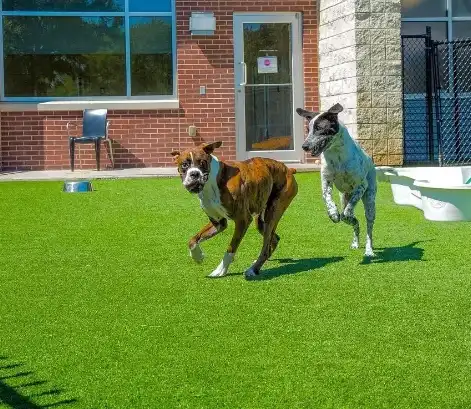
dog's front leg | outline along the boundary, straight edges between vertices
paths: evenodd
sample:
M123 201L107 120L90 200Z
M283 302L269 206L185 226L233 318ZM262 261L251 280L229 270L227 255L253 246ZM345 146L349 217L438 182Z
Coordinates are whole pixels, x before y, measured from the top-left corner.
M359 236L360 230L359 223L358 219L354 215L354 209L357 204L364 194L366 189L366 185L362 184L355 189L351 194L344 194L344 200L346 204L341 215L341 220L350 225L353 226L354 234L353 240L351 246L352 249L357 249L359 246Z
M321 180L323 199L326 206L329 217L334 223L338 223L340 220L340 215L337 208L332 196L333 182L322 173L321 174Z
M228 272L229 267L233 260L236 252L252 220L252 216L248 216L242 219L235 220L235 228L233 236L230 244L222 260L218 266L209 276L209 277L213 278L225 276Z
M194 236L190 240L188 244L191 256L195 262L200 263L204 260L204 254L200 246L200 243L213 237L226 229L228 220L224 219L217 221L210 219L211 221L206 225Z

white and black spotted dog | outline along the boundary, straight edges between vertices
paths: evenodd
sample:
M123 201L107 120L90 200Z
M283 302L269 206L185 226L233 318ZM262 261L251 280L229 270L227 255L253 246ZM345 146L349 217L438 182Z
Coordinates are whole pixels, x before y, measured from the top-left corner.
M297 107L296 112L309 121L308 135L302 147L304 151L311 152L312 156L321 157L321 178L323 198L330 218L335 224L341 221L353 226L354 235L351 247L355 249L359 247L359 223L354 214L354 209L361 198L363 202L367 224L367 234L365 250L365 256L374 257L372 235L375 218L375 201L377 188L376 183L376 173L373 161L352 137L347 129L338 119L338 114L343 111L343 107L338 103L322 114L308 111ZM342 209L340 214L332 197L333 184L339 190Z

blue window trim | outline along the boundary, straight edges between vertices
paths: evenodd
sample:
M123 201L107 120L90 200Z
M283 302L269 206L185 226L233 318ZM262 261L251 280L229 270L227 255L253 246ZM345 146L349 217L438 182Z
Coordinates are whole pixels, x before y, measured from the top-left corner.
M107 101L126 100L166 100L177 99L177 62L176 17L175 0L171 0L171 6L172 8L170 12L129 12L129 0L125 0L125 11L117 12L74 12L60 11L56 12L46 11L3 11L2 6L2 0L0 0L0 102L31 102L97 100ZM125 55L126 77L126 95L114 97L102 97L98 96L78 97L5 97L4 83L5 83L4 61L3 32L3 16L45 16L49 17L60 16L96 17L111 16L124 17L125 25ZM172 57L173 95L157 95L135 96L131 96L131 58L130 47L131 43L130 34L130 17L159 17L161 16L172 17Z

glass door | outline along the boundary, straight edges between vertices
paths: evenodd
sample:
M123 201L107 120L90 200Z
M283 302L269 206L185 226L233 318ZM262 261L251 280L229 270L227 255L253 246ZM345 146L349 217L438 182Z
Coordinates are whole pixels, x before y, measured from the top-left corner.
M303 123L295 115L295 108L303 105L302 68L301 36L300 34L299 13L273 13L253 14L235 13L234 18L235 80L236 105L237 157L241 160L256 156L268 157L288 162L300 162L302 157Z

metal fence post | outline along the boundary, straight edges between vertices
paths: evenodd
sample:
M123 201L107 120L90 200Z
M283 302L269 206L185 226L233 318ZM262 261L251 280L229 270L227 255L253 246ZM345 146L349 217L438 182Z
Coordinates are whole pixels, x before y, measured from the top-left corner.
M433 65L432 63L433 79L433 86L435 106L436 123L436 127L438 148L438 159L439 167L443 167L443 150L441 132L442 125L441 110L441 85L439 71L438 48L438 44L432 41L432 57Z
M425 46L426 78L426 97L427 115L428 137L428 149L429 161L432 162L434 161L434 137L433 94L433 86L432 63L432 46L431 27L427 25L426 29Z
M435 138L434 93L434 78L432 50L433 43L429 26L426 33L413 35L401 34L402 41L403 105L404 118L403 125L404 165L429 165L436 162L436 155L437 143Z
M406 91L405 74L405 53L404 36L401 35L401 63L402 77L401 75L402 83L402 96L401 94L402 104L403 119L402 130L402 139L403 149L404 163L406 163L408 157L407 153L406 134L406 110L405 95Z

